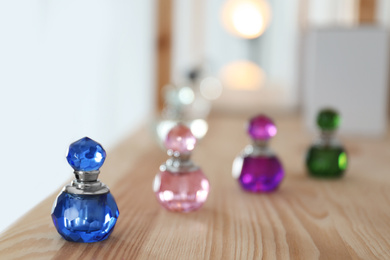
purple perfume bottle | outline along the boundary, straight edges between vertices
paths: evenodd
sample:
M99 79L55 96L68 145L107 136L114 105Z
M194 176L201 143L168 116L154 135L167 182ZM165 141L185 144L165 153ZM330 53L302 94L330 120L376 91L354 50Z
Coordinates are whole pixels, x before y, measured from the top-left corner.
M277 157L268 146L268 142L277 132L277 128L271 119L264 115L258 115L250 120L248 128L248 133L252 140L252 145L246 146L243 152L234 159L232 173L234 178L238 179L243 189L252 192L269 192L278 188L284 176L284 171L282 165Z

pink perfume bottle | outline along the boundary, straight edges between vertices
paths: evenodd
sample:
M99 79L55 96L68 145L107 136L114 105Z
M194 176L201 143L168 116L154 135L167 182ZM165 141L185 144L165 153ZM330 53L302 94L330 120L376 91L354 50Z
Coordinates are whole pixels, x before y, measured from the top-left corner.
M208 196L210 186L207 178L201 169L190 160L191 152L195 147L197 141L189 128L182 124L178 124L169 131L164 144L170 157L165 164L161 165L159 171L154 180L153 189L160 204L165 208L171 211L182 212L190 212L199 209L205 202Z

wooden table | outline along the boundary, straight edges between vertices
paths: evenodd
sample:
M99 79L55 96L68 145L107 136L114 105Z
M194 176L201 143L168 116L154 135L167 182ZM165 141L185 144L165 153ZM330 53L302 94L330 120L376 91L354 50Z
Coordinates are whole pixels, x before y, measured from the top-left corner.
M303 161L305 152L313 137L304 130L301 120L295 116L280 116L275 118L280 131L271 144L279 155L285 167L286 176L279 190L271 194L251 194L243 191L231 176L231 165L235 155L249 142L244 129L246 117L232 117L214 116L210 121L210 131L194 152L194 161L201 166L211 182L211 190L208 201L200 211L188 214L172 213L162 209L156 200L152 191L152 182L159 166L167 157L156 145L147 131L140 131L109 153L101 177L102 181L109 185L120 209L120 216L114 231L109 239L100 243L82 244L68 242L61 238L54 228L50 215L52 204L57 194L53 194L27 214L0 237L0 259L184 259L386 259L390 258L390 135L382 139L342 138L348 149L351 163L345 178L338 180L317 180L306 177Z

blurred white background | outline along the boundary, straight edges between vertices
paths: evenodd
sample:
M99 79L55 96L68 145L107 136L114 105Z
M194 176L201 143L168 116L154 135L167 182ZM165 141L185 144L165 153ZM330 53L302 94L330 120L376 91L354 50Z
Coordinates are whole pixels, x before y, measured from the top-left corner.
M1 204L0 227L1 231L51 193L60 191L60 187L71 177L73 172L66 162L65 153L70 143L84 136L88 136L98 141L108 150L125 136L129 135L137 127L150 116L154 106L154 98L155 6L153 0L135 1L122 1L118 0L104 1L91 0L77 1L73 0L65 1L25 0L21 1L0 1L0 115L1 124L0 137L1 179L0 200ZM106 178L111 173L105 172Z
M361 26L358 22L358 12L359 0L268 0L270 8L270 22L263 34L259 38L250 39L234 36L224 28L223 23L224 5L230 0L174 0L173 49L172 79L179 82L183 74L192 66L206 65L206 69L213 75L218 75L224 83L224 68L238 61L251 61L258 65L263 72L260 85L250 91L238 85L232 92L226 84L222 98L218 101L223 101L222 110L230 109L237 110L245 106L241 100L246 99L247 109L251 109L255 103L259 107L270 107L290 111L295 111L302 107L304 78L303 61L307 47L304 43L306 35L312 31L321 28L342 28L349 29ZM375 27L389 28L390 23L390 0L377 0L375 14L376 20Z
M252 61L259 65L266 75L263 87L259 92L255 94L258 103L274 105L288 109L297 107L298 97L298 85L299 63L298 59L299 31L299 14L300 0L285 1L281 0L268 1L272 10L272 20L264 34L257 39L250 40L237 37L227 32L223 25L222 16L226 0L215 0L211 1L201 0L196 1L190 0L175 0L174 19L174 41L172 78L178 81L178 76L182 75L185 70L194 65L207 64L207 68L212 75L222 76L221 71L227 64L242 60ZM266 88L271 84L273 88ZM254 96L253 92L248 95ZM236 98L237 93L233 93Z

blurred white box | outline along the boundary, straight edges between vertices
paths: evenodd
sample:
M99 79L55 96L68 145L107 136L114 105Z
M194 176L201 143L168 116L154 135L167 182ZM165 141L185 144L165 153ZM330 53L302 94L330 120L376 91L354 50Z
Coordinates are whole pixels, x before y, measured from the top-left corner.
M303 105L306 125L312 129L315 125L315 117L319 109L326 107L334 107L340 112L342 117L341 132L345 133L371 135L381 135L385 133L387 128L388 78L389 69L388 64L388 31L383 28L367 26L368 27L344 28L325 28L309 30L304 41L305 45L303 67Z

